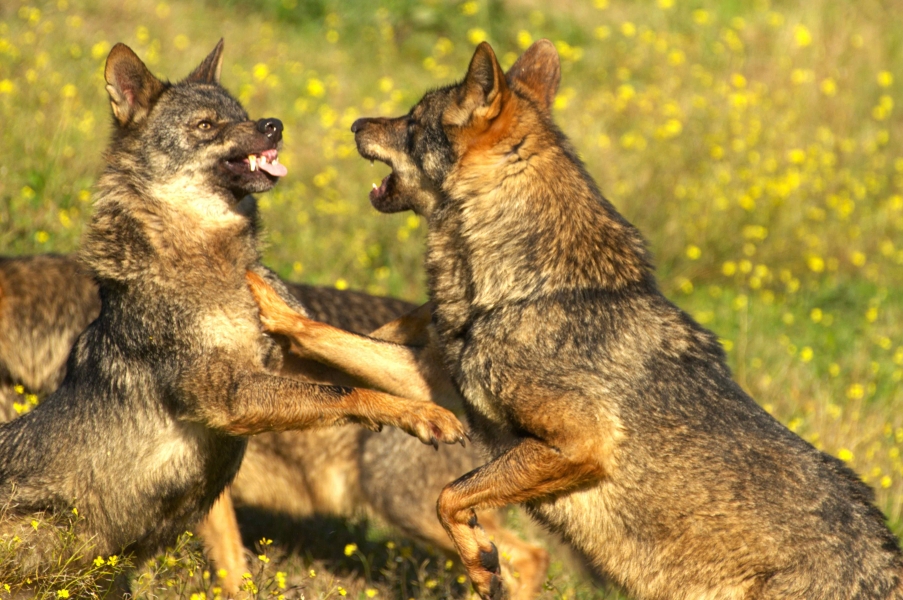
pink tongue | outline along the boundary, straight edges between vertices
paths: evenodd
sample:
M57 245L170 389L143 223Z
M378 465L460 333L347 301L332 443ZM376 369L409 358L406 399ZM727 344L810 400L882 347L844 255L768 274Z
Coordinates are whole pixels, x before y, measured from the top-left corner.
M284 177L287 173L287 169L282 163L278 163L274 164L269 162L258 162L258 168L276 177Z

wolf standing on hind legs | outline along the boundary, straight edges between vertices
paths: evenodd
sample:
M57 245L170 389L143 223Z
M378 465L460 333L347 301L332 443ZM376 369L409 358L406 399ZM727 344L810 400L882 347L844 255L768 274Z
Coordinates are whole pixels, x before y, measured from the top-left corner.
M388 392L418 392L411 378L419 377L425 390L444 384L431 353L437 349L464 401L472 430L489 449L493 460L445 487L438 503L439 516L459 552L477 591L485 598L503 597L494 547L478 526L473 510L521 502L540 523L560 533L591 560L596 568L634 597L648 599L903 599L903 556L867 486L839 460L815 449L767 414L733 380L717 338L666 299L658 289L643 238L600 193L570 143L553 122L550 108L560 81L560 61L552 43L544 39L531 46L505 74L488 43L478 46L463 82L427 93L409 113L397 118L359 119L352 127L362 157L388 163L393 171L370 194L371 203L380 211L414 210L425 218L428 228L426 264L432 306L433 347L401 347L336 332L275 309L275 320L262 302L262 316L270 328L295 336L298 346Z
M159 81L127 46L116 44L106 61L105 76L114 114L114 135L105 155L107 166L98 182L93 216L83 240L82 258L100 286L102 312L79 338L69 358L66 376L59 389L28 414L0 427L0 502L9 508L0 521L0 536L20 536L22 559L15 573L2 573L4 583L48 567L61 542L50 526L34 530L29 524L34 515L79 510L91 548L83 553L84 558L129 552L140 562L201 518L237 472L250 434L352 422L378 429L382 424L397 426L428 443L461 441L464 431L452 413L433 404L414 402L367 390L313 384L274 375L282 363L280 346L261 330L256 305L245 283L246 270L258 273L278 289L282 297L300 309L279 281L258 262L256 206L247 193L268 191L286 171L277 161L282 125L276 118L253 121L220 84L222 41L186 80L175 84Z

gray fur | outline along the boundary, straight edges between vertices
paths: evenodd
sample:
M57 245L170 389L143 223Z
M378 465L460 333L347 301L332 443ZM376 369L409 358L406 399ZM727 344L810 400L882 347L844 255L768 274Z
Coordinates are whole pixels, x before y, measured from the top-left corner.
M51 567L61 541L47 526L35 531L28 524L32 518L69 513L75 506L84 520L82 534L91 543L81 560L126 552L140 562L198 522L236 475L251 433L355 422L378 428L383 422L449 441L460 438L460 426L447 411L434 407L418 414L399 401L388 415L381 406L359 402L357 390L308 383L276 375L282 367L282 348L261 330L256 304L246 284L246 271L262 276L297 310L304 311L278 279L260 264L256 203L247 193L269 190L277 177L248 169L248 154L274 153L280 140L277 129L249 119L241 106L218 82L221 45L186 79L176 84L156 80L131 50L119 43L111 50L105 71L114 117L114 134L105 156L107 165L97 184L93 215L82 242L81 259L99 287L102 304L99 316L82 333L71 352L61 386L31 412L0 427L0 500L7 508L0 520L0 536L20 535L23 561L1 577L5 582Z

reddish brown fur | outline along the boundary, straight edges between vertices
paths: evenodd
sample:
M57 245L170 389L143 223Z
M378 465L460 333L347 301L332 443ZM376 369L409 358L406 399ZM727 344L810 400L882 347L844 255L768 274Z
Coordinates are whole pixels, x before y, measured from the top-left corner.
M717 339L659 293L642 237L600 193L568 141L552 121L550 109L561 73L554 45L544 39L529 48L503 78L491 47L480 44L461 83L427 93L410 114L396 119L359 119L352 127L360 153L394 167L387 184L370 195L377 210L413 209L428 222L426 266L434 309L432 325L443 362L464 399L473 433L487 445L494 460L448 486L439 501L439 514L459 550L478 592L485 598L502 597L490 545L472 518L473 509L521 500L536 518L571 541L608 577L639 598L897 598L903 571L903 557L868 489L841 462L812 448L765 413L732 379ZM422 351L404 371L428 372ZM416 181L429 182L412 192Z
M453 555L455 549L435 516L435 501L444 483L479 465L480 457L473 448L441 447L437 451L425 450L417 440L393 428L377 433L350 425L297 432L291 431L251 437L238 477L196 528L219 575L225 571L218 583L227 596L236 596L248 566L232 503L289 517L304 518L322 515L351 516L362 510L411 537ZM0 351L0 391L0 415L14 416L13 402L25 403L23 393L42 398L54 390L65 372L65 360L75 336L96 316L100 308L97 286L72 257L47 255L0 258ZM414 308L406 302L359 293L290 283L288 289L310 314L352 331L368 331ZM549 554L505 529L498 513L482 512L479 518L506 556L507 582L522 600L535 596L543 581ZM361 383L312 360L286 354L283 371L313 382L352 385ZM417 341L419 326L429 322L429 310L420 310L379 329L384 339Z
M261 321L269 331L289 337L293 349L306 358L315 360L339 369L366 385L423 401L431 400L446 406L460 406L461 400L441 363L435 344L431 343L429 329L431 306L426 305L378 329L367 336L360 336L310 319L294 311L264 280L249 272L247 276L250 287L261 309ZM513 570L519 573L518 578L504 577L514 592L513 597L522 600L532 598L539 592L548 562L548 554L536 547L525 543L501 527L495 512L483 510L479 514L486 531L480 530L483 548L491 549L490 535L508 555ZM454 550L455 546L438 536L439 525L432 520L421 522L419 537L427 538L444 549ZM465 562L469 572L472 567Z

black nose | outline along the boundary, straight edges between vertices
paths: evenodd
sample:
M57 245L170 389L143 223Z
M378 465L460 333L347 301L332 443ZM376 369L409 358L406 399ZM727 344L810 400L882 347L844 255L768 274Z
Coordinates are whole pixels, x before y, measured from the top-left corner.
M257 123L257 130L265 135L274 142L280 141L282 136L281 135L284 128L282 123L279 119L273 118L266 118L264 119L260 119Z
M364 118L360 118L355 120L351 127L351 131L356 134L367 122L370 119Z

